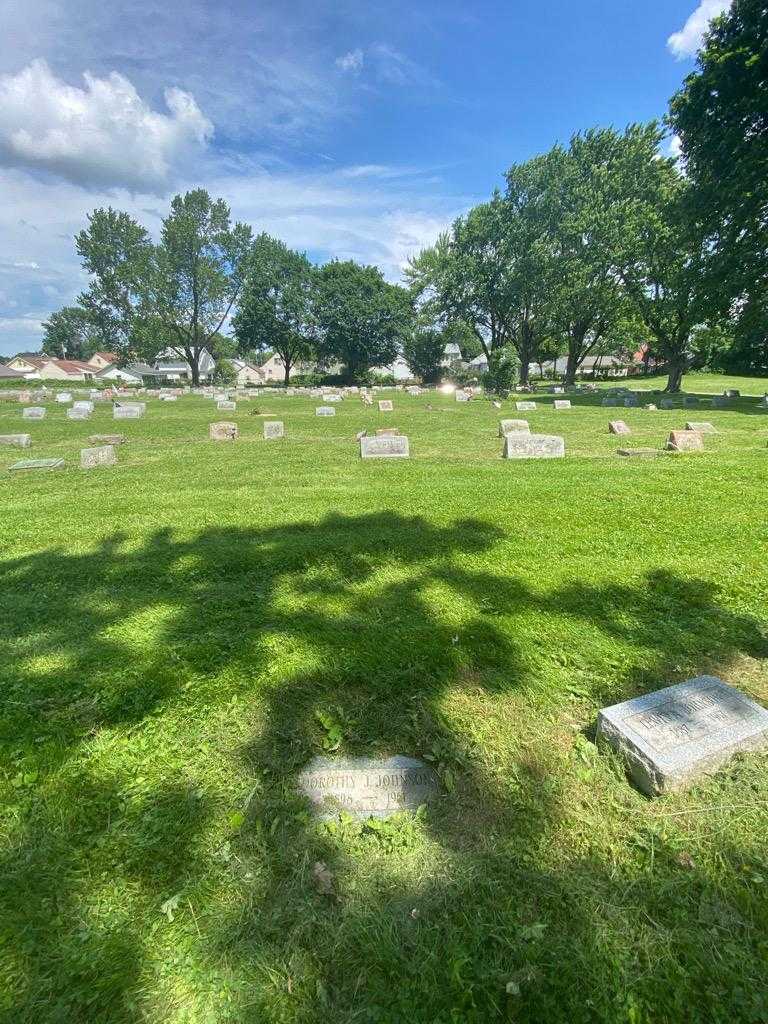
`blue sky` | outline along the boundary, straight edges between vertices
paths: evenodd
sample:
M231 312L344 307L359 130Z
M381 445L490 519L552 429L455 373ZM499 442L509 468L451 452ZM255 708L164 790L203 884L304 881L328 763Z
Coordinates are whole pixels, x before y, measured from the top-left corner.
M455 216L490 194L507 168L594 124L623 125L664 115L669 97L689 70L705 24L730 0L518 0L506 3L395 3L301 2L294 4L188 0L182 5L156 0L0 0L0 238L0 355L39 347L44 317L74 299L85 283L71 240L91 208L109 204L130 211L155 234L173 193L201 184L230 203L234 216L279 236L319 260L335 256L375 263L395 281L408 257L430 242Z

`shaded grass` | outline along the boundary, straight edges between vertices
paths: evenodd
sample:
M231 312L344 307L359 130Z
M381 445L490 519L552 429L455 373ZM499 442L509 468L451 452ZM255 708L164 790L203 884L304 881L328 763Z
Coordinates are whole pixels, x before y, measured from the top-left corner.
M589 731L600 705L705 671L714 671L766 701L765 497L767 427L746 399L731 410L665 412L601 409L592 398L557 414L542 396L530 427L564 434L570 458L561 462L513 464L499 460L498 413L486 403L396 396L394 414L378 414L347 400L332 420L315 419L311 400L268 398L238 406L242 440L234 445L205 442L212 404L192 397L167 406L151 401L144 420L113 422L100 407L88 423L71 423L55 406L33 432L35 455L64 454L72 467L58 474L6 478L0 568L0 802L0 1018L10 1021L651 1021L761 1021L768 1017L765 984L768 938L765 758L745 758L689 793L650 802L628 786L620 764L593 749ZM291 788L296 771L323 747L319 709L342 723L342 753L372 756L403 752L430 759L444 780L445 796L429 814L375 828L349 821L317 826ZM639 443L657 443L688 418L710 418L722 433L706 441L708 454L629 464L614 457L606 420L619 416L631 423ZM412 439L410 463L360 463L353 433L385 423L399 425ZM87 434L114 430L131 435L117 468L84 474L73 466ZM287 441L264 443L253 405L286 420ZM334 896L316 892L311 866L322 859L334 874ZM16 431L20 411L1 407L0 432ZM0 466L19 456L0 448Z

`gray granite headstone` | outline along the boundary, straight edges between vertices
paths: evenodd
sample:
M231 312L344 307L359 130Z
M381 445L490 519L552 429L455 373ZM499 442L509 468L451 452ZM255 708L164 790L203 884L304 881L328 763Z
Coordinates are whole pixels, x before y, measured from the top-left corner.
M388 435L384 436L365 436L360 439L360 454L362 459L375 458L409 458L409 442L407 437L403 435Z
M384 760L377 760L360 758L315 758L298 777L298 789L307 797L316 813L323 818L332 818L342 812L361 818L375 817L382 818L405 811L414 811L439 796L439 784L435 772L422 761L404 756L397 756Z
M44 407L28 406L23 409L22 414L22 418L25 419L40 420L45 418L47 409Z
M321 407L316 407L315 412L316 416L336 416L336 410L331 406L319 406Z
M716 677L699 676L685 682L601 710L598 717L597 737L619 751L626 760L633 780L645 792L654 795L683 788L727 762L734 753L768 747L768 710Z
M143 409L137 405L115 405L113 408L113 419L124 419L141 418L143 415Z
M625 457L630 457L645 458L658 456L662 454L661 450L650 448L620 448L617 452L618 455Z
M67 392L60 392L56 394L55 399L57 403L66 404L70 403L72 401L72 397L71 393Z
M390 400L380 400L378 403L378 408L380 412L393 412L393 402Z
M217 402L217 411L221 411L236 412L236 404L234 401L226 400L221 400Z
M88 441L95 445L117 445L125 443L126 439L125 435L119 434L101 434L99 435L90 435Z
M85 449L80 451L80 464L82 469L88 469L117 464L117 455L114 447L109 445Z
M701 422L687 422L685 425L685 431L695 431L699 433L714 434L718 433L718 432L712 423L707 421Z
M237 439L239 435L239 430L236 423L223 421L209 424L209 439L217 441L233 441Z
M553 404L555 410L565 410L571 408L571 404L570 400L564 399L566 400L555 400Z
M52 458L48 459L43 459L23 460L9 466L9 471L38 470L48 470L62 468L65 464L63 458Z
M91 412L87 409L73 406L67 409L66 415L68 419L75 420L86 420L90 418Z
M530 433L530 428L527 420L519 419L502 419L499 424L499 436L502 437L509 433Z
M278 439L283 438L285 434L283 421L265 421L263 425L263 436L265 440Z
M503 458L510 459L557 458L564 458L565 450L564 439L558 436L519 432L504 434Z
M26 448L31 446L31 434L9 434L7 435L0 435L0 445L5 445Z
M517 411L535 411L537 407L535 402L531 401L516 401L516 407Z

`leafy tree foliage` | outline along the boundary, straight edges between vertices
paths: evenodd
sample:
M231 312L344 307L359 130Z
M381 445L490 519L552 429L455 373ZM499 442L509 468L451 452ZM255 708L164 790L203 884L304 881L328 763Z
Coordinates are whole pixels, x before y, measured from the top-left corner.
M318 352L322 358L340 361L345 369L345 378L357 381L373 367L385 366L393 361L413 330L414 314L411 298L406 289L386 282L380 270L372 266L362 266L352 261L331 261L318 271L315 295L315 315L318 328Z
M297 362L310 358L313 353L316 334L314 314L314 269L305 254L293 251L280 241L262 233L256 238L248 276L233 324L240 351L270 349L280 357L285 369L285 383L289 381L291 371Z
M491 354L488 369L484 378L484 386L487 391L505 397L516 387L519 378L520 362L516 349L512 344L495 348Z
M413 374L427 384L437 383L441 378L443 371L441 363L447 341L444 332L432 329L414 331L410 337L406 338L403 344L403 355Z
M87 360L97 351L105 349L105 341L90 311L80 306L67 306L51 314L47 321L43 323L44 337L41 351L56 358Z

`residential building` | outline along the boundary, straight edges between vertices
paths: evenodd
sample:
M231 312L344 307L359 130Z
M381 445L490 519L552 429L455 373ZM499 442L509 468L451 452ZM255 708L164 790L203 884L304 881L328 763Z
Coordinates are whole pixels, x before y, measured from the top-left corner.
M89 365L93 366L98 370L102 370L109 366L118 363L118 358L117 354L109 352L95 352L88 361Z
M230 359L231 364L236 372L236 387L245 387L249 385L258 385L264 383L265 379L259 368L239 358Z
M26 375L21 371L13 369L8 366L0 364L0 380L25 379Z
M120 368L115 365L109 365L98 371L95 376L98 380L116 381L140 386L144 383L144 377L151 377L155 376L155 371L150 367L145 364L136 364L136 367L130 367Z
M185 359L183 349L173 347L169 347L156 354L154 366L155 375L168 381L177 381L192 378L190 363ZM207 380L213 375L216 365L214 358L207 349L203 349L200 354L198 366L200 380Z

